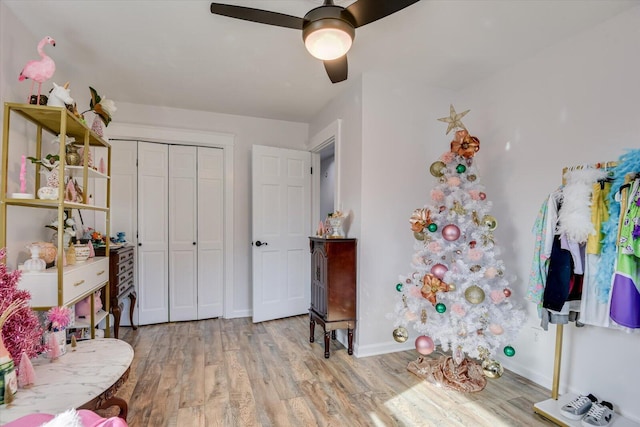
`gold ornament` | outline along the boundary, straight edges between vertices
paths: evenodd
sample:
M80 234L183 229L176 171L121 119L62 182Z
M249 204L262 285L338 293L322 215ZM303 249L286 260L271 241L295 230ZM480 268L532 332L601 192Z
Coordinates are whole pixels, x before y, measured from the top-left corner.
M426 309L422 309L421 314L421 322L422 324L426 324L427 318L427 314Z
M444 162L440 161L435 161L437 162L432 163L430 167L430 172L434 177L438 178L443 176L444 174L443 170L446 168L446 164Z
M480 287L476 285L472 285L465 290L465 299L469 302L473 304L480 304L485 298L485 292Z
M467 178L470 182L474 182L477 178L478 177L474 174L471 174L467 176Z
M409 336L408 333L407 329L403 327L397 327L393 332L393 336L394 340L400 343L402 343L406 342Z
M482 363L483 372L485 376L492 379L496 379L501 377L504 371L504 369L501 364L497 361L489 359L485 359Z
M408 308L407 302L407 298L406 295L403 295L402 298L403 304L405 308Z
M480 265L474 265L470 267L470 271L475 273L476 272L480 271L481 267Z
M456 285L452 283L450 284L449 285L449 291L454 291L456 289Z
M483 246L487 246L490 244L495 244L494 237L492 233L488 233L484 235L482 235L483 245Z
M491 231L495 230L497 227L497 222L496 218L491 215L485 215L482 219L482 223Z
M420 241L424 241L425 238L425 234L422 232L414 232L414 237L415 239Z
M456 113L454 106L451 103L450 108L450 116L448 117L440 118L437 120L448 123L448 127L446 133L447 134L453 129L457 128L466 129L461 120L470 110L467 110L461 113Z
M461 203L457 201L455 201L452 209L450 210L460 215L466 215L467 211L463 207Z
M476 210L472 211L472 221L473 221L475 225L479 226L480 224L479 216L478 215Z

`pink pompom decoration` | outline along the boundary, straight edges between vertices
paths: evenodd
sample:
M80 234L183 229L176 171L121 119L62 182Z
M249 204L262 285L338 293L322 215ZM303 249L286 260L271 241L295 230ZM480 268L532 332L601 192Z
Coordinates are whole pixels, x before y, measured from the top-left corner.
M455 176L454 176L449 178L448 178L447 182L449 186L456 187L458 187L461 183L461 179Z
M504 330L503 330L502 326L501 326L497 324L492 324L489 326L489 330L492 334L496 335L500 335L503 334Z
M490 293L490 297L494 304L497 304L503 301L505 298L504 292L499 290L492 290Z
M416 349L420 354L425 355L431 354L435 350L435 345L431 337L423 335L418 337L415 341L415 345Z
M475 248L474 249L470 249L468 252L468 256L470 260L474 261L478 261L483 258L484 253L481 249Z
M480 192L477 190L471 190L468 192L470 196L473 200L480 200Z
M438 189L433 189L431 192L431 199L434 201L439 202L443 201L445 196L443 191L442 191Z
M453 313L457 314L459 316L464 316L466 313L466 311L462 305L458 303L454 303L451 308Z
M448 151L443 154L440 159L443 162L447 164L451 162L452 162L455 157L455 153L453 153L450 151Z
M411 297L417 298L421 298L421 288L417 286L410 286L408 292Z
M485 273L485 277L490 278L490 279L495 277L497 273L497 269L493 267L490 267L486 269Z
M432 253L439 253L442 249L441 245L439 243L434 241L435 242L430 242L427 246L427 250Z

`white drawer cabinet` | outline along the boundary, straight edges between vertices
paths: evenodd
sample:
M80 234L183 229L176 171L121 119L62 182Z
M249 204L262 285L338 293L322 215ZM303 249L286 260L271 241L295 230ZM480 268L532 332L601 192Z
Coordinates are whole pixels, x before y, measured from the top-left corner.
M97 257L75 265L64 267L63 277L62 296L63 305L68 306L104 286L109 278L109 261L107 257ZM49 307L58 305L58 273L57 268L51 268L41 272L23 272L18 287L29 291L31 295L31 307Z

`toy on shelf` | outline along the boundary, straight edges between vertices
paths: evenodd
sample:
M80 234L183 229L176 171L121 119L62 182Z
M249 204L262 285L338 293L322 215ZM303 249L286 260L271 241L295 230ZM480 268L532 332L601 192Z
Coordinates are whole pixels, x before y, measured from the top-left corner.
M41 105L40 99L41 97L41 87L43 83L51 78L55 71L55 62L50 57L45 54L43 49L46 44L50 44L55 47L55 41L51 36L47 36L38 43L37 50L41 58L40 60L32 60L28 62L20 73L18 81L23 81L26 79L31 79L32 81L28 102L30 102L33 94L33 88L36 81L38 84L38 91L36 101L36 105Z

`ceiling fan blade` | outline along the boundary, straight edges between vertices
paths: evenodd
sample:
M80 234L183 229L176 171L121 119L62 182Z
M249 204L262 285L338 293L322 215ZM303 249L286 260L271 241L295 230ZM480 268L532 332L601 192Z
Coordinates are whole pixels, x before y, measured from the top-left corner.
M348 75L348 69L347 56L343 55L342 57L332 60L327 60L323 61L324 63L325 69L332 83L337 83L346 80Z
M241 6L216 3L211 3L210 9L211 13L239 19L293 29L302 29L304 20L302 18L284 14Z
M419 1L420 0L357 0L345 9L345 13L347 12L351 14L354 20L356 28L383 18L409 6Z

